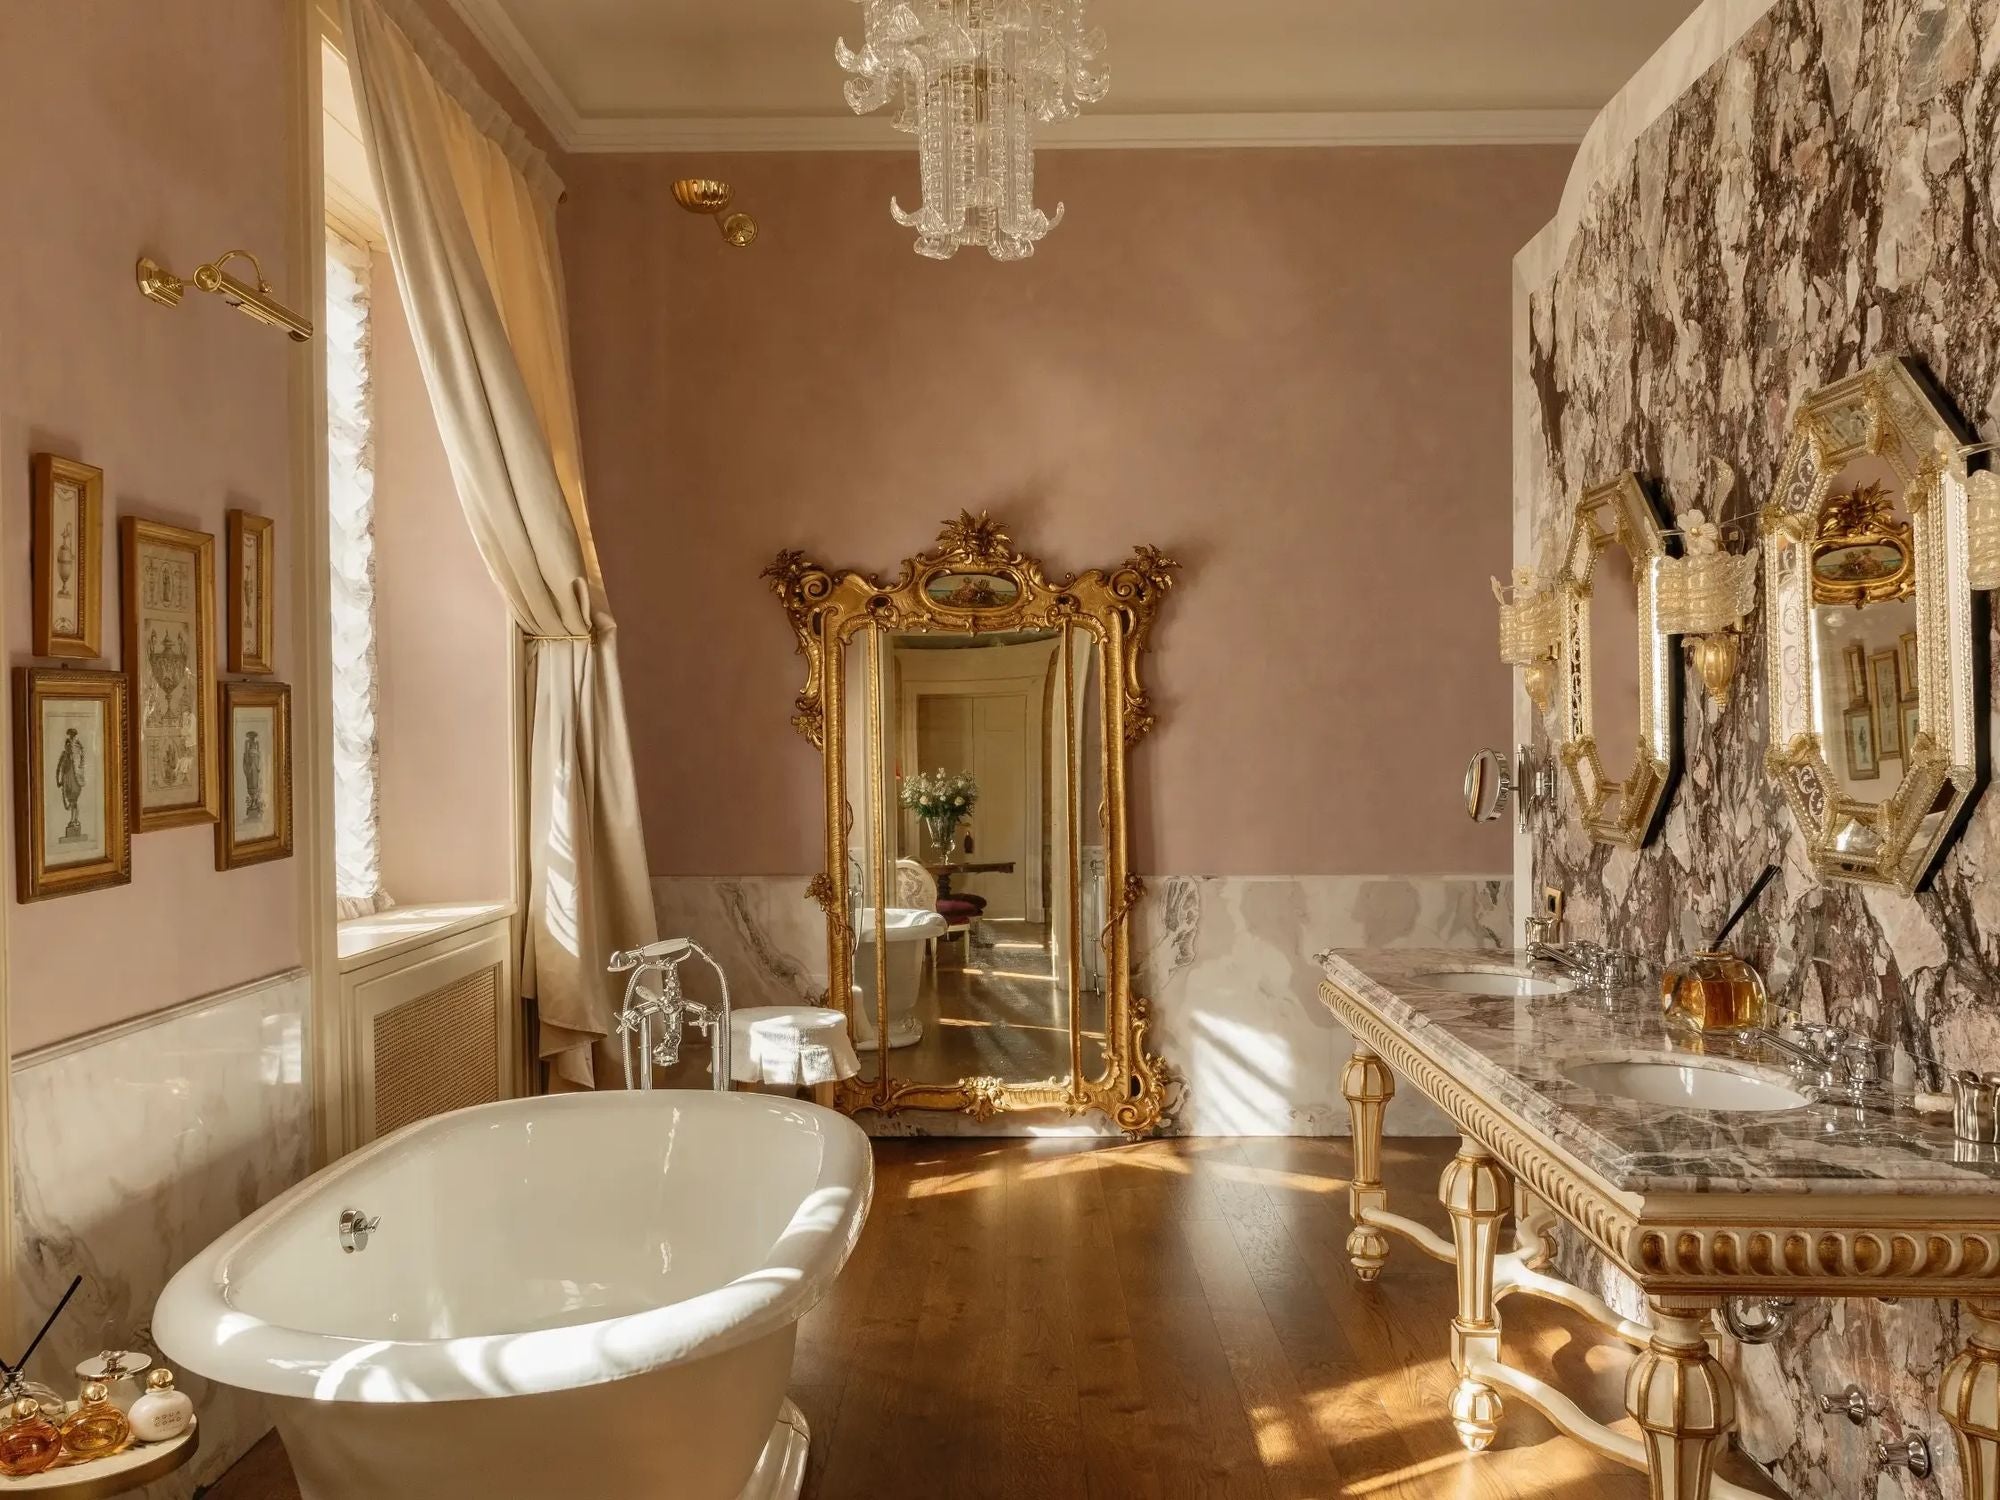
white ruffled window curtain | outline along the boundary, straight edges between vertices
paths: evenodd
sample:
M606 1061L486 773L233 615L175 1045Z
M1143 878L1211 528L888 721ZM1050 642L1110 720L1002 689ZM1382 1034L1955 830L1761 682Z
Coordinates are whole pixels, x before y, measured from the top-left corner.
M371 318L371 264L368 250L330 232L326 244L326 305L323 332L327 365L328 437L336 895L340 919L373 914L393 904L382 886L379 858L379 746L376 730L377 692L374 593L374 432Z
M609 952L650 942L657 936L616 647L616 634L588 524L554 213L561 187L547 160L472 76L414 0L344 0L344 32L364 138L391 254L433 409L472 536L527 645L521 694L527 717L522 994L535 1001L539 1051L555 1089L592 1088L619 1075L618 1047L610 1043L618 986L603 972Z

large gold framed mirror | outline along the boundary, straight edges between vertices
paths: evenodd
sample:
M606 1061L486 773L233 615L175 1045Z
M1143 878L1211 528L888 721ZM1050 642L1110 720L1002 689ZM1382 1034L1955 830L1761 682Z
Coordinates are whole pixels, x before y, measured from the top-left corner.
M1657 828L1676 775L1679 721L1675 639L1661 628L1658 563L1667 556L1666 536L1645 485L1630 471L1581 493L1576 503L1557 592L1562 606L1556 748L1568 771L1583 826L1595 840L1637 849Z
M1965 454L1973 436L1915 362L1890 358L1814 392L1802 402L1763 526L1769 621L1767 671L1771 733L1767 757L1822 877L1917 890L1925 884L1968 811L1980 783L1983 602L1969 582Z
M1168 1123L1174 1080L1148 1048L1148 1005L1131 991L1131 922L1144 885L1130 870L1128 794L1129 757L1156 722L1141 673L1152 625L1179 565L1152 547L1139 547L1123 565L1051 580L1041 560L1018 549L1000 521L965 513L945 525L934 548L905 559L891 584L859 572L836 573L790 550L765 571L797 634L808 672L792 722L823 754L826 866L810 891L826 912L831 1004L845 1007L864 1071L837 1095L846 1112L954 1111L985 1121L1005 1111L1101 1112L1130 1135L1153 1133Z

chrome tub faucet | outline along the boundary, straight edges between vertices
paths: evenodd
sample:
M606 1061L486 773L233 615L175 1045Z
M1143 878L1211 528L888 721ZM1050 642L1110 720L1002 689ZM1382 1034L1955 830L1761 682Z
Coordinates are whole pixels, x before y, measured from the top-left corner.
M672 1067L678 1063L685 1029L689 1024L711 1040L711 1087L718 1092L731 1089L731 1007L726 973L712 955L690 939L673 937L636 950L614 952L608 965L608 973L630 973L617 1025L627 1088L649 1091L653 1088L653 1065ZM721 992L714 1006L687 997L678 971L690 956L698 956L715 971Z

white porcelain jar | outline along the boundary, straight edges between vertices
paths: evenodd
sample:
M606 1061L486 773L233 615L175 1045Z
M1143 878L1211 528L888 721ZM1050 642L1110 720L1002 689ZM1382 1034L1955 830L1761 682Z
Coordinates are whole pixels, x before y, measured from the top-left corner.
M152 1371L147 1378L147 1388L132 1405L128 1418L134 1435L140 1442L159 1442L178 1437L187 1431L193 1422L193 1406L190 1397L175 1388L173 1372L163 1367Z

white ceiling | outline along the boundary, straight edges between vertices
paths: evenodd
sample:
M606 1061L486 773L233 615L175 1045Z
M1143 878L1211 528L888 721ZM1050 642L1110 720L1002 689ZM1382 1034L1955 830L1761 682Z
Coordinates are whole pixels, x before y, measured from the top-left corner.
M1698 0L1094 0L1093 19L1110 33L1113 95L1075 125L1049 132L1051 144L1118 145L1364 140L1575 140L1597 110L1694 9ZM859 43L859 8L842 0L451 0L568 148L574 150L807 148L888 144L895 138L879 120L858 120L846 111L832 48L837 36Z

